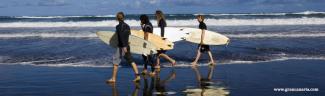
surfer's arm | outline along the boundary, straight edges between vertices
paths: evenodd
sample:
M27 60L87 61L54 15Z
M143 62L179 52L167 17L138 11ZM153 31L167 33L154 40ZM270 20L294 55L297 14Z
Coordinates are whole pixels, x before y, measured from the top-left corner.
M205 30L203 29L202 28L201 38L201 42L199 43L203 44L205 42L203 42L205 34Z
M144 32L144 39L147 40L148 40L148 36L149 32Z

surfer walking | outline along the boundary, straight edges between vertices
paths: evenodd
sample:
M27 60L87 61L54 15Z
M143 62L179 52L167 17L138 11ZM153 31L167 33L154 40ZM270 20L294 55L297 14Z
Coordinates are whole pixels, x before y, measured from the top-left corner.
M147 40L148 40L149 36L148 35L153 33L153 27L150 21L149 22L149 17L146 15L141 15L140 18L141 23L141 27L144 33L144 39ZM151 71L150 75L154 75L154 67L153 54L145 54L147 55L142 55L144 62L144 68L142 72L142 74L145 74L143 75L147 74L147 69L148 63L151 67Z
M110 79L105 82L110 83L115 83L116 81L116 77L118 69L118 65L120 64L122 58L124 57L129 64L131 64L136 76L136 78L132 81L136 82L140 81L140 76L138 72L138 69L136 64L132 59L131 53L130 52L129 41L130 29L129 25L124 22L124 13L122 12L118 12L116 16L116 18L119 23L116 27L116 32L118 39L118 47L114 56L113 57L113 73L111 79Z
M164 32L166 25L167 27L167 23L166 23L164 15L162 11L161 10L157 10L155 14L156 15L156 19L158 24L158 26L161 30L161 38L162 36L165 40L167 38L164 38L164 34L165 30ZM164 58L169 61L172 65L173 67L176 63L176 61L175 60L171 58L166 54L167 50L160 49L162 50L157 50L158 53L157 54L156 63L155 68L158 69L160 68L160 59L161 57Z
M207 52L209 56L210 60L209 64L214 65L215 63L212 56L212 53L211 53L209 45L205 45L203 41L204 41L205 31L206 29L207 31L207 27L205 23L204 22L204 17L203 15L199 15L198 14L197 19L199 23L199 29L203 30L201 32L201 41L199 45L198 43L198 46L197 55L195 59L192 63L191 62L192 66L197 66L197 63L200 57L201 57L201 53Z

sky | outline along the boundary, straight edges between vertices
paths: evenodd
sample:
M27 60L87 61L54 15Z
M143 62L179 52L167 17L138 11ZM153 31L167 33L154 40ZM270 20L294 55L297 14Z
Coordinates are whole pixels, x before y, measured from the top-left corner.
M325 0L0 0L0 16L41 16L74 15L107 15L114 14L119 11L122 11L128 14L152 14L158 9L170 14L181 14L204 13L258 13L281 12L292 12L315 11L325 11Z

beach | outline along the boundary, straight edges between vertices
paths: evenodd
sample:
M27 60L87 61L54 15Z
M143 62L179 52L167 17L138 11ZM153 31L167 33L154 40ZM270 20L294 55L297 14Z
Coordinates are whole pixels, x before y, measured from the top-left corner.
M324 60L283 60L285 61L266 62L251 64L218 64L213 67L212 78L208 83L208 85L202 86L197 78L196 71L192 67L161 68L159 79L155 77L152 78L148 76L144 79L143 75L141 81L138 85L132 82L133 77L132 68L126 66L119 69L118 80L115 86L104 83L111 75L112 68L92 67L54 67L42 66L20 65L0 65L0 72L1 78L0 82L1 96L54 96L60 95L63 96L74 95L87 96L91 95L112 96L116 95L123 96L136 94L140 96L144 94L162 95L160 94L175 96L183 95L192 96L197 96L198 92L201 95L202 89L207 90L210 88L214 94L228 94L231 96L287 96L321 96L325 94L323 90L325 85L324 80ZM317 88L320 90L316 92L278 92L274 91L274 88ZM207 66L201 66L197 68L202 78L207 78L211 67ZM151 81L160 81L158 88L157 83ZM209 91L206 91L202 94L208 94ZM162 92L161 88L165 88ZM169 78L172 74L172 79Z
M216 66L208 67L209 58L205 53L199 60L200 67L196 68L192 68L190 64L196 57L197 44L191 43L183 40L174 42L174 49L165 53L178 62L175 68L171 68L166 60L161 60L161 72L155 77L144 77L143 75L140 83L133 83L134 75L130 66L124 60L120 65L117 78L118 82L114 85L106 84L105 81L111 77L113 68L112 59L115 49L106 44L97 37L96 32L101 31L111 31L115 32L115 27L118 22L115 19L115 15L73 16L0 16L0 96L35 96L60 95L64 96L75 95L96 95L113 96L117 94L121 96L127 96L135 94L140 95L149 95L196 96L202 94L206 96L224 95L237 96L285 96L289 95L300 96L320 96L324 95L324 79L323 74L325 55L325 22L325 12L308 12L288 13L261 13L257 14L253 13L225 14L221 13L203 14L206 18L206 23L209 31L217 32L230 38L230 42L228 45L216 46L210 46L213 57L217 64ZM198 28L198 23L196 19L197 14L166 14L167 27L183 27ZM132 30L141 30L139 18L140 14L126 14L125 23L129 24ZM131 54L134 60L142 72L143 64L142 56L137 54ZM157 27L157 23L153 14L148 14L150 20L154 27ZM315 87L318 91L314 91Z

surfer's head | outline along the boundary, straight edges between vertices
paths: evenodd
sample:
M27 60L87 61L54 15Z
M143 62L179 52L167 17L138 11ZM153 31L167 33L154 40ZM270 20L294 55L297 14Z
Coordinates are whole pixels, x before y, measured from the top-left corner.
M162 19L165 19L163 12L161 10L157 10L155 14L158 22L160 20Z
M146 24L150 22L148 16L143 14L143 15L140 16L140 18L141 24Z
M118 12L116 15L116 19L119 21L123 21L124 19L124 13L122 12Z
M199 22L203 22L204 20L204 16L203 15L199 15L198 14L197 19Z

